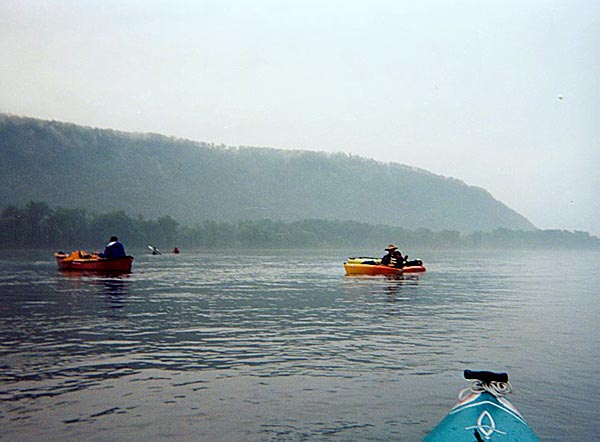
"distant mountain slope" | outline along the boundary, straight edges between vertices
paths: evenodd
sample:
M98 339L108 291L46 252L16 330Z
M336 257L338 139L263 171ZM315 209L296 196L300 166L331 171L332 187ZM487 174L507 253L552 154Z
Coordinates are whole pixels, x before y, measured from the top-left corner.
M183 223L191 224L204 220L271 219L275 220L324 219L353 220L372 223L396 225L411 229L428 228L433 230L486 231L500 227L526 230L535 228L529 221L494 198L485 190L467 185L460 181L394 163L383 163L349 155L259 148L231 148L149 134L135 134L104 130L51 121L0 115L0 205L22 205L31 200L46 202L50 205L104 212L123 210L132 215L140 214L148 218L169 215Z

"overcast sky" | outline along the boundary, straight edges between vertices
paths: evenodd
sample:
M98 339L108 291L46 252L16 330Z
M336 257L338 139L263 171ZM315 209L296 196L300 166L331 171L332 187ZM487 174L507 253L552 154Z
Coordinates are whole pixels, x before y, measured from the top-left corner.
M127 131L154 132L218 144L342 152L418 167L484 188L539 227L587 231L600 236L600 2L596 0L448 0L390 1L320 0L111 1L0 0L0 112Z

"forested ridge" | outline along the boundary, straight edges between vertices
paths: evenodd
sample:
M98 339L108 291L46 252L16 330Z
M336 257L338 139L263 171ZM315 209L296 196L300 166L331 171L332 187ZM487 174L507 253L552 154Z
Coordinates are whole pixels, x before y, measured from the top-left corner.
M428 229L435 231L449 230L464 233L499 229L534 230L534 226L525 218L494 198L483 189L467 185L460 181L395 163L384 163L351 155L263 148L218 146L154 134L129 133L0 114L0 206L22 206L31 201L42 201L53 207L75 208L100 213L122 211L127 215L155 219L168 216L188 226L207 221L236 223L240 221L269 219L274 221L293 222L311 219L390 225L409 230Z
M186 249L261 248L294 249L299 248L345 248L378 250L391 241L411 249L432 248L509 248L513 249L534 248L577 248L600 249L600 239L585 232L552 230L518 231L500 228L490 232L477 232L465 234L455 231L434 231L427 229L410 230L382 224L374 225L349 221L320 220L316 219L287 222L265 219L215 222L208 220L189 226L182 224L168 216L149 221L141 216L131 217L122 211L100 214L80 209L51 208L47 203L31 201L23 207L7 206L0 213L0 248L8 249L27 248L50 248L66 251L74 249L100 250L110 235L117 235L127 246L142 247L152 244L167 251L176 246Z

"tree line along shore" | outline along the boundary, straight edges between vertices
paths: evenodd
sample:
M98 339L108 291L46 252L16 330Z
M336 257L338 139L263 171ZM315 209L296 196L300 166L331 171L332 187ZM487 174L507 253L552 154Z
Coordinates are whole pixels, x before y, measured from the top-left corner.
M0 247L4 249L27 249L40 248L71 249L100 248L110 235L117 235L128 247L144 247L151 243L167 249L176 246L189 249L256 248L278 249L305 248L379 247L392 241L411 248L497 248L520 249L600 249L600 239L582 231L552 230L513 230L502 228L487 232L462 233L450 230L434 231L427 229L408 230L400 226L381 225L339 220L310 219L295 221L275 221L270 219L231 221L206 220L192 225L183 225L169 215L150 220L140 216L131 216L122 211L100 214L81 209L53 208L44 202L31 201L23 207L7 206L0 212Z

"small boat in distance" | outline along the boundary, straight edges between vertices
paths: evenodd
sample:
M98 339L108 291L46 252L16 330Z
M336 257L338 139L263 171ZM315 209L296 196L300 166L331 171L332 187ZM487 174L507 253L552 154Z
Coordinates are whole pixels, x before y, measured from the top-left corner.
M91 254L81 250L77 250L69 254L62 252L55 253L55 258L59 269L69 271L89 271L100 272L123 273L130 273L134 257L130 256L109 259L103 258L96 254Z
M458 402L445 417L424 440L424 442L463 442L506 441L534 442L539 440L517 409L504 396L512 390L506 373L496 373L485 371L476 371L464 370L465 379L473 380L471 387L465 389L460 392Z

